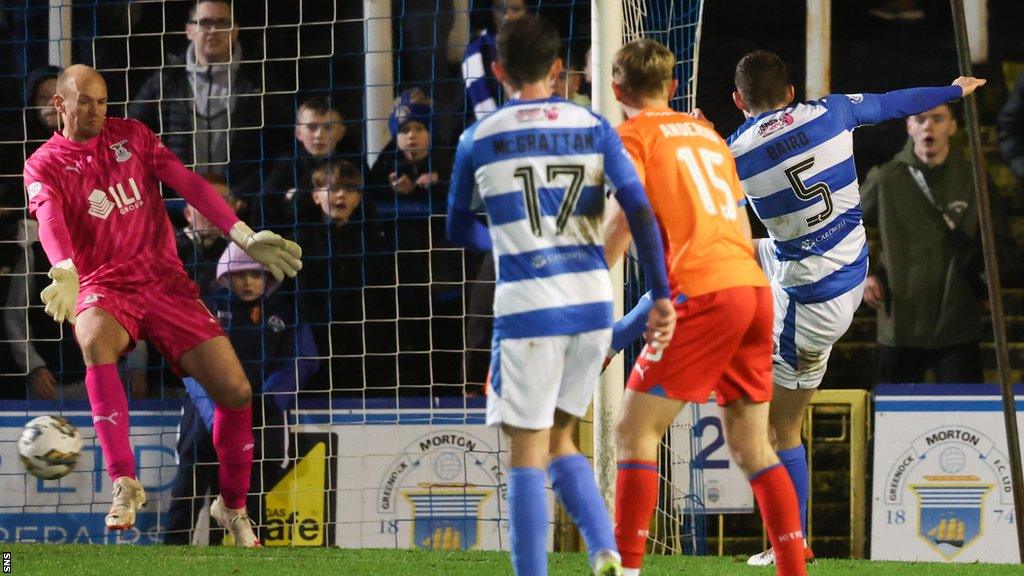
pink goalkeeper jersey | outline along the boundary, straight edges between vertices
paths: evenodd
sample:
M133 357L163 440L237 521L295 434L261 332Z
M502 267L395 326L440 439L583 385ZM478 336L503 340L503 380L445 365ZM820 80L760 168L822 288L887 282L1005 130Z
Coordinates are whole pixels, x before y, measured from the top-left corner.
M23 174L29 201L28 208L30 216L45 202L53 202L63 214L74 250L73 261L79 273L81 285L131 286L174 277L187 278L177 253L174 235L159 189L158 181L170 166L180 162L148 127L136 120L107 118L101 134L85 143L76 143L56 133L26 161Z

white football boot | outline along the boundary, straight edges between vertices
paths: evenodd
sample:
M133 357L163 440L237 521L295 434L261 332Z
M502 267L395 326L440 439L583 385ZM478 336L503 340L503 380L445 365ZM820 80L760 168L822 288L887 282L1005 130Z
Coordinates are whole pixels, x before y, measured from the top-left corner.
M146 505L147 499L144 489L139 481L130 477L124 476L114 480L113 497L111 508L105 518L105 526L108 531L121 530L128 530L135 525L137 511Z
M254 523L248 516L245 507L235 510L227 508L221 495L211 504L210 513L217 523L231 535L235 546L242 547L262 547L253 529Z
M592 572L594 576L622 576L623 570L621 563L621 556L616 552L612 550L602 550L596 554L591 565Z
M747 559L747 564L753 566L771 566L775 564L775 554L773 548L770 548L762 552L751 556ZM805 538L804 545L804 555L806 564L811 564L815 563L815 557L811 549L808 547Z

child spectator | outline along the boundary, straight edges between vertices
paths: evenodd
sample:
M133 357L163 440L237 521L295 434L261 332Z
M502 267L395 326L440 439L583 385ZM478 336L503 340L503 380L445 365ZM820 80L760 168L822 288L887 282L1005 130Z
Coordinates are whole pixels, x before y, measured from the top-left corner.
M205 298L207 306L221 323L239 357L249 382L253 385L253 421L255 448L252 484L247 507L252 518L263 527L265 515L261 494L268 492L284 475L283 462L290 456L287 452L287 411L294 408L298 394L316 368L316 351L309 326L296 323L294 300L274 291L281 285L263 267L234 244L230 244L218 261L216 279L220 291ZM183 408L178 447L179 466L172 488L172 499L168 514L164 544L189 544L206 493L217 494L218 467L213 442L214 402L193 378L185 378L185 385L189 395Z
M346 138L347 130L344 116L325 96L313 96L302 101L296 113L295 136L297 146L293 157L285 158L274 165L263 186L263 194L259 202L254 202L250 214L250 220L263 223L267 225L290 226L302 221L317 221L319 211L310 196L312 170L326 160L343 158L362 168L363 163L358 143L352 138Z
M320 389L356 390L362 395L364 382L379 387L392 388L395 383L394 355L397 351L395 340L395 255L386 236L386 229L373 219L374 210L362 193L362 175L352 163L342 160L321 165L312 171L313 199L320 215L317 223L303 224L298 230L298 242L303 249L305 268L297 279L303 317L312 327L317 348L331 360L315 377L313 387ZM372 383L364 378L364 374L372 374Z
M393 212L398 218L424 216L444 213L451 162L450 152L431 148L433 113L432 102L422 90L415 88L403 92L397 100L388 124L393 138L379 156L370 172L369 178L378 207L387 214Z
M370 173L371 188L380 217L385 220L394 219L394 240L398 255L398 310L400 347L399 376L404 393L412 393L413 386L423 386L422 391L439 390L435 384L459 382L461 394L463 340L461 327L463 270L462 251L447 244L444 228L448 184L452 162L450 151L432 147L432 104L420 89L408 89L397 99L389 124L394 137L379 157Z

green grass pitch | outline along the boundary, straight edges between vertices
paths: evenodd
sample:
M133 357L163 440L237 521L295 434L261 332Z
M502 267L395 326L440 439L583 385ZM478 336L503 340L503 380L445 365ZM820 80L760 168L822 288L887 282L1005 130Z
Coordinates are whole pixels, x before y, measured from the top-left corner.
M11 553L10 574L35 574L49 576L75 576L89 574L108 576L173 576L177 575L198 576L216 575L263 576L377 575L382 576L474 576L507 575L512 573L507 554L492 552L430 552L403 550L365 550L273 548L250 550L216 547L109 546L8 544L0 546L0 551ZM1011 565L910 563L839 560L820 560L807 571L812 576L985 576L1024 575L1024 567ZM769 568L750 568L739 558L708 558L655 556L648 558L643 574L647 576L720 576L729 575L772 576L775 571ZM584 554L551 554L550 576L588 575Z

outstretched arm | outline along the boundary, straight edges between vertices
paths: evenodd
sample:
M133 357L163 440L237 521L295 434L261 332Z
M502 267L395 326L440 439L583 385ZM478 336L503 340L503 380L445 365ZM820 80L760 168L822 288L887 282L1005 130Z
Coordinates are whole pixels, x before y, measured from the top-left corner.
M924 112L946 102L966 96L972 93L979 87L985 84L987 80L971 77L958 77L950 86L940 87L921 87L897 90L881 94L834 95L829 98L844 99L849 100L852 117L851 125L874 124L893 119L906 117Z
M175 189L184 199L254 259L264 265L279 282L286 276L294 277L301 268L301 248L295 243L267 230L256 232L239 219L215 189L202 177L191 171L152 134L151 168L158 179Z
M229 234L233 226L240 221L238 217L223 199L214 187L202 177L185 167L183 163L175 156L165 149L166 156L162 155L158 156L158 161L154 163L154 172L157 178L175 190L194 208L225 234Z

